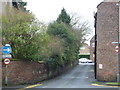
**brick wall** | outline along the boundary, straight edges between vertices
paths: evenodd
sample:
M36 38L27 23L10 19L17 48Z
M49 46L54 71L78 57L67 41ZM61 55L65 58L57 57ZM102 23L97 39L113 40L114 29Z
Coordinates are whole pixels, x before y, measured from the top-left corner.
M90 53L90 48L88 44L84 43L82 47L81 46L79 51L80 55L89 55Z
M97 79L101 81L115 81L116 79L117 71L116 73L117 68L118 67L116 67L118 63L117 64L117 59L118 55L119 54L115 53L114 47L115 49L115 44L112 44L112 42L114 42L118 41L118 32L119 16L118 18L119 13L118 10L119 10L117 5L115 4L118 2L104 2L100 4L97 8L98 8L97 15L97 27L96 25L97 33ZM99 65L102 64L102 69L100 69Z
M8 65L7 66L7 70L6 72L6 68L4 64L3 65L3 69L2 67L3 73L3 85L5 82L5 74L7 71L8 79L8 84L20 84L29 83L33 83L38 81L43 80L47 77L47 70L44 64L42 63L33 62L29 61L10 61L12 62Z
M49 67L49 66L43 63L41 63L30 61L21 60L19 61L10 61L12 62L8 65L7 69L8 81L8 85L21 84L27 84L25 83L31 84L39 82L43 80L44 80L54 77L63 73L64 72L65 72L77 64L77 63L65 65L64 67L60 67L56 70L54 70L50 68ZM5 83L5 78L6 68L4 64L2 66L2 82L4 86Z

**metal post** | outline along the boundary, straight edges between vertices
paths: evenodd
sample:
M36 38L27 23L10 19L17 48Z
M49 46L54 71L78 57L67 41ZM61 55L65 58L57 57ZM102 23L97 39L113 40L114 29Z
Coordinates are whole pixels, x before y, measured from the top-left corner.
M7 71L7 66L6 64L6 68L5 77L5 84L7 87L8 82Z

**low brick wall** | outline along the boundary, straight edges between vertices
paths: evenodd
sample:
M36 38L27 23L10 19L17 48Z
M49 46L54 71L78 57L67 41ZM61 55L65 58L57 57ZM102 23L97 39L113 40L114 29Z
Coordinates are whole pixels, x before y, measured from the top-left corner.
M42 63L33 62L29 61L10 61L12 62L8 65L7 66L7 70L4 64L3 65L2 69L3 71L3 76L2 74L3 80L3 85L5 82L5 75L7 71L8 80L8 84L21 84L28 83L32 83L42 80L46 79L47 75L47 71L45 65Z
M10 61L12 62L8 65L7 66L7 70L4 64L2 66L2 80L3 78L2 82L4 86L5 82L5 75L7 71L8 83L8 85L23 84L33 84L41 81L47 79L54 77L65 71L70 69L72 67L76 65L77 64L70 64L66 66L62 67L60 67L55 71L51 69L46 65L44 63L40 63L31 61L26 61L20 60L22 61Z

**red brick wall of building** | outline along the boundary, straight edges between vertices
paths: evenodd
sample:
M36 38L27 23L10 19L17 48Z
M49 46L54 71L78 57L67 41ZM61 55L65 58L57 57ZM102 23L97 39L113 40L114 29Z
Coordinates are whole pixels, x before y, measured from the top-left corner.
M112 42L114 42L118 41L118 33L119 15L118 17L119 13L119 10L117 5L115 4L118 2L104 2L102 3L98 6L97 17L97 27L96 25L97 33L97 79L101 81L114 81L116 80L117 70L116 72L117 68L118 67L116 67L118 63L117 64L118 55L119 54L115 53L115 44L112 44ZM100 63L101 64L103 65L102 69L99 68Z

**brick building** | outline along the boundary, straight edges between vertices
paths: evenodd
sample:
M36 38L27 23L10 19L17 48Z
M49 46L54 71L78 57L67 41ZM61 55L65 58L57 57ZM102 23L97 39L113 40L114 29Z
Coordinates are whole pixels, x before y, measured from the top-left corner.
M82 48L81 46L79 51L81 56L82 55L89 55L90 53L90 49L88 44L84 43L82 46Z
M94 52L95 44L95 34L90 41L90 60L93 60L94 62L95 53L94 55L95 51Z
M88 58L89 60L90 56L90 46L88 44L84 43L82 46L81 48L80 46L79 54L80 58Z
M115 52L115 46L118 44L114 44L111 42L118 42L118 38L119 34L118 36L119 26L119 8L120 6L118 5L120 0L105 0L97 6L97 12L95 16L95 31L96 29L95 34L96 34L95 37L96 41L95 46L96 53L95 58L95 67L96 65L95 71L96 79L102 81L116 81L118 77L117 74L119 74L118 71L119 68L118 67L119 63L118 62L119 60L118 55L119 57L118 53Z

